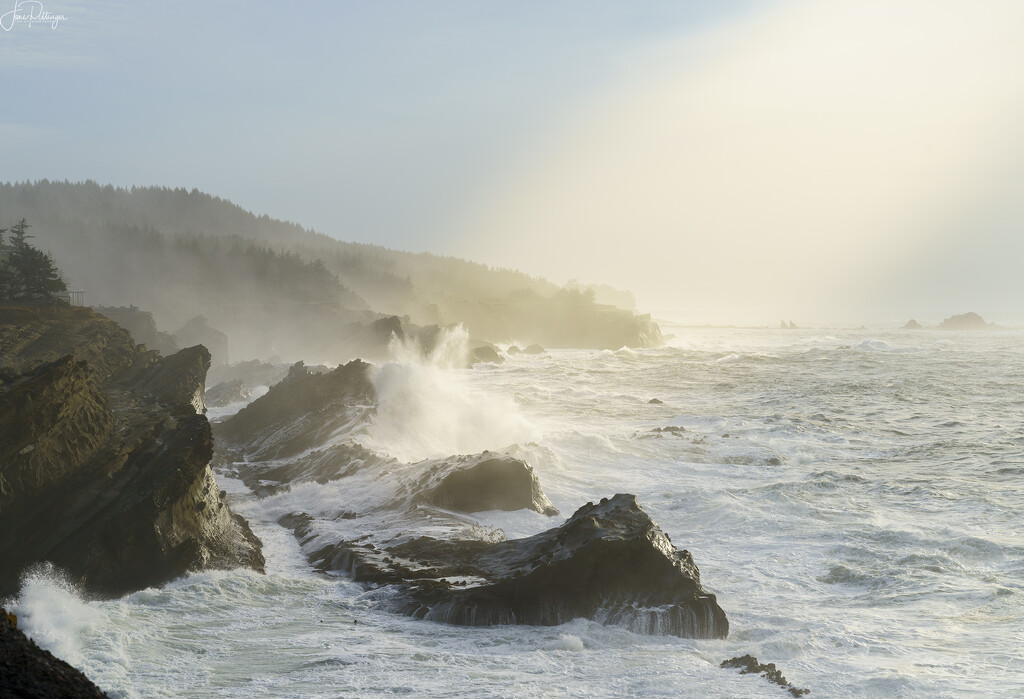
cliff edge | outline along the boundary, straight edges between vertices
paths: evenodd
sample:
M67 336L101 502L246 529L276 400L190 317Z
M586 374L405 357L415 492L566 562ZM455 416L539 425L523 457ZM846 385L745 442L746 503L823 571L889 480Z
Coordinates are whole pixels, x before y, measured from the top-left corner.
M230 510L209 466L213 450L212 432L205 415L203 386L211 355L203 346L189 347L165 358L134 343L126 329L84 307L0 307L0 561L0 598L17 592L22 570L45 560L66 571L94 595L113 596L157 585L192 570L246 566L262 572L264 563L260 544L244 519Z

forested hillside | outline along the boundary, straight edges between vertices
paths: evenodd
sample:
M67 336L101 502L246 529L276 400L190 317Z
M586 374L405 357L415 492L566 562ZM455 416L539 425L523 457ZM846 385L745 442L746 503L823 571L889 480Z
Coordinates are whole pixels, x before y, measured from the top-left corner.
M544 279L448 257L396 251L373 245L343 242L295 224L253 214L227 201L195 190L104 186L95 183L43 182L0 184L0 221L28 218L40 248L50 253L71 288L84 290L88 305L119 306L135 305L152 312L160 329L173 330L199 314L230 335L234 357L279 355L285 358L305 356L302 337L318 331L334 335L340 326L371 322L381 314L407 316L417 324L463 323L474 336L492 341L539 342L548 346L617 346L657 341L646 321L628 312L594 304L595 290L564 290ZM615 301L630 299L621 293Z

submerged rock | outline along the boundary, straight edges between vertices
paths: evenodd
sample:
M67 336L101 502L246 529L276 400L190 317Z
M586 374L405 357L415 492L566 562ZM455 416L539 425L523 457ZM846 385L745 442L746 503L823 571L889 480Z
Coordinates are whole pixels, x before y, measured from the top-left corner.
M16 592L23 568L46 560L65 570L94 594L115 595L159 584L192 569L245 566L263 570L261 544L245 522L223 503L209 464L213 447L211 429L204 415L203 386L209 355L201 345L164 358L135 344L120 326L85 309L49 309L46 317L25 323L19 311L0 310L0 356L20 372L0 386L0 560L0 596ZM55 352L69 352L54 361L48 360Z
M747 655L731 658L722 662L719 667L729 669L736 668L740 669L741 674L760 674L769 681L785 689L794 697L799 697L810 694L810 690L796 687L789 683L773 663L762 664L758 662L757 658L747 654Z
M34 698L57 697L104 698L108 696L80 671L47 651L40 648L17 627L12 616L0 608L0 697Z
M642 633L660 633L696 638L725 638L729 621L713 595L703 590L698 569L688 551L678 551L631 495L619 495L596 504L589 503L578 510L561 526L528 538L506 541L446 540L423 536L384 546L366 546L345 542L319 549L312 557L322 568L347 571L359 582L394 586L398 593L385 595L385 607L414 617L462 625L528 624L533 625L558 625L582 616ZM296 527L300 536L308 532L308 524Z

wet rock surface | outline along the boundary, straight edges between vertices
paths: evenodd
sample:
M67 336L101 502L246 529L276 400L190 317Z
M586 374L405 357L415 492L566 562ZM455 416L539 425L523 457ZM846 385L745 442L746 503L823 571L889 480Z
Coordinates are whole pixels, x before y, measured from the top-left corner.
M47 651L40 648L17 627L5 610L0 609L0 697L15 699L46 699L61 697L103 698L107 696L81 672L66 662L57 658Z
M496 510L525 510L548 516L557 514L530 465L497 451L432 459L409 464L373 451L360 442L377 409L370 365L357 360L326 374L310 374L302 364L295 365L287 378L235 416L217 426L222 451L218 466L269 500L263 509L282 512L278 522L293 531L309 560L321 570L346 574L373 589L369 596L384 608L413 617L464 625L523 624L556 625L581 616L643 632L701 638L722 638L728 634L728 620L713 595L703 590L698 569L689 552L677 550L631 495L620 495L581 507L564 524L528 538L507 540L502 530L483 525L468 514ZM307 490L311 483L326 485L333 490Z
M485 452L479 456L459 459L444 470L436 486L424 485L424 499L438 507L469 513L490 510L510 510L529 509L549 516L558 514L557 510L543 493L538 480L532 468L524 462L506 455Z
M46 560L64 570L93 594L116 595L164 582L191 570L245 566L263 570L261 544L241 517L233 514L222 498L209 465L213 449L212 431L204 415L203 383L210 356L201 345L164 358L135 344L123 328L86 308L46 309L0 309L0 356L8 370L0 387L0 558L0 596L15 593L24 567Z
M785 689L794 697L799 697L812 693L809 689L798 688L789 683L773 663L761 664L755 656L747 655L731 658L722 662L719 667L730 669L740 668L741 674L760 674L769 681Z
M324 569L345 571L363 583L391 586L398 594L384 596L386 607L414 617L462 625L526 624L555 626L580 616L626 627L640 633L660 633L696 638L724 638L728 633L728 620L714 597L702 588L698 569L688 551L678 551L631 495L621 494L597 504L589 503L578 510L561 526L524 539L501 541L439 539L420 535L385 546L347 541L317 550L311 558ZM309 521L294 521L296 533L303 538L312 530Z

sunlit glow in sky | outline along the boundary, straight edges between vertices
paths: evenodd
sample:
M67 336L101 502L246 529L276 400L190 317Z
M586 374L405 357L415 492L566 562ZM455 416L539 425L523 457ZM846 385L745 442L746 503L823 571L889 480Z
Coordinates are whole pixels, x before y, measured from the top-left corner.
M293 220L341 239L461 256L566 281L571 278L633 289L643 310L692 322L933 320L971 309L1003 323L1024 322L1024 129L1024 4L1014 0L682 3L520 2L313 3L294 14L276 4L183 2L161 7L117 2L55 2L45 8L68 17L57 28L16 26L0 33L0 71L6 90L0 105L0 179L93 179L104 183L196 187L260 213Z

